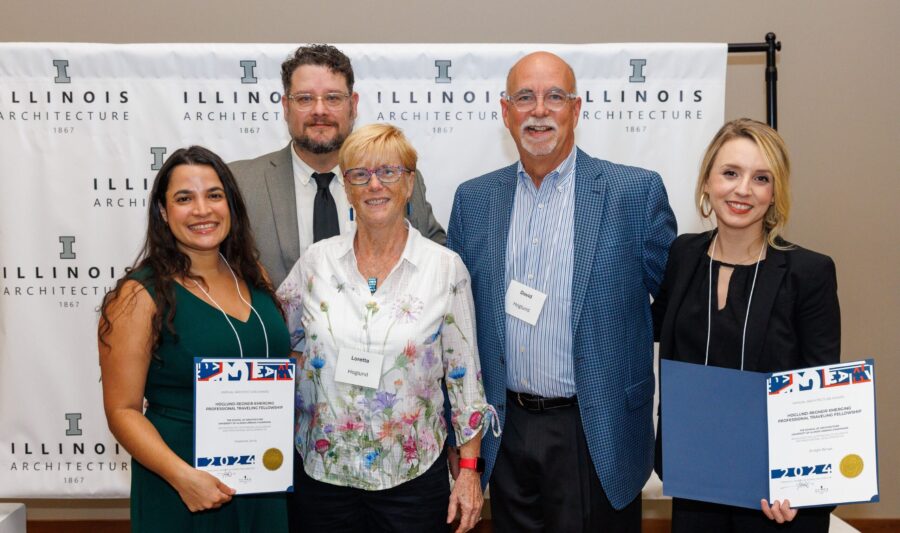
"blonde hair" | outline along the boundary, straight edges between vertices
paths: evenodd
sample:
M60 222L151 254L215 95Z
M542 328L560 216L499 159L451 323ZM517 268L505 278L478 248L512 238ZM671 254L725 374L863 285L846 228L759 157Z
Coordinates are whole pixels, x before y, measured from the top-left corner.
M358 166L366 159L381 162L398 158L401 164L411 171L416 171L417 153L400 129L390 124L377 123L367 125L357 129L346 138L338 154L338 163L342 171Z
M708 218L712 214L704 211L704 203L709 201L704 189L709 179L713 164L719 151L725 143L736 138L750 139L759 148L771 171L773 183L773 204L769 206L763 220L768 244L774 248L785 249L784 245L777 244L789 217L791 203L789 177L790 179L790 161L784 140L776 131L766 124L747 118L740 118L724 124L714 137L707 148L701 164L695 194L695 199L698 210L703 218Z

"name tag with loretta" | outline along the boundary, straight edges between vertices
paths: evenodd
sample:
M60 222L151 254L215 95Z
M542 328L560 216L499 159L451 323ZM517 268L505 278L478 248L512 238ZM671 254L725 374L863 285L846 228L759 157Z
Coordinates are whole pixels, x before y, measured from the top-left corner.
M505 306L507 314L523 321L533 326L535 326L547 297L546 294L536 289L527 286L515 280L512 280L506 293Z
M361 386L367 388L375 389L379 388L382 372L383 354L372 353L356 350L341 348L338 353L338 357L335 372L335 382Z

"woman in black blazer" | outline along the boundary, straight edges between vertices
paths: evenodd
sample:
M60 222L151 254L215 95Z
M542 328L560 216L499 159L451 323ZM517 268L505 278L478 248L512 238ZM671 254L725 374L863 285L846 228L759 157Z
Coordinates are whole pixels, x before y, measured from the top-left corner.
M707 233L680 235L671 246L664 282L653 306L655 337L660 343L660 358L760 372L770 372L837 363L840 358L840 319L834 262L828 257L791 244L780 238L790 210L789 159L781 136L767 125L747 118L726 123L715 136L704 155L696 191L699 213L708 220L715 213L716 229ZM793 510L787 501L761 502L762 512L716 504L674 498L672 519L673 531L828 531L830 508ZM662 479L661 434L657 434L656 470Z

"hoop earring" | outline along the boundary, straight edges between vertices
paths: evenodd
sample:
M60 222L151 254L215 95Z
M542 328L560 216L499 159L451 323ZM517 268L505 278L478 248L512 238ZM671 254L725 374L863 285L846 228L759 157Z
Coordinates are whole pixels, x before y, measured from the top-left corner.
M700 200L698 206L700 213L703 218L710 218L712 212L712 208L709 202L709 197L708 193L704 191L701 195Z
M769 207L764 217L764 222L767 227L767 229L771 229L777 226L780 218L778 213L773 202Z

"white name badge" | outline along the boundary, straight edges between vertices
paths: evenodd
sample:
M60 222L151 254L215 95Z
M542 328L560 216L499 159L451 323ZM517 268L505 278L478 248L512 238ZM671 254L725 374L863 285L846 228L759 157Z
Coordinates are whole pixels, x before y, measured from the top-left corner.
M547 296L546 294L540 291L529 287L515 280L512 280L506 293L505 306L507 314L524 321L531 325L535 325L538 319Z
M338 358L335 371L335 381L374 389L378 388L380 384L384 355L343 348L338 351Z

